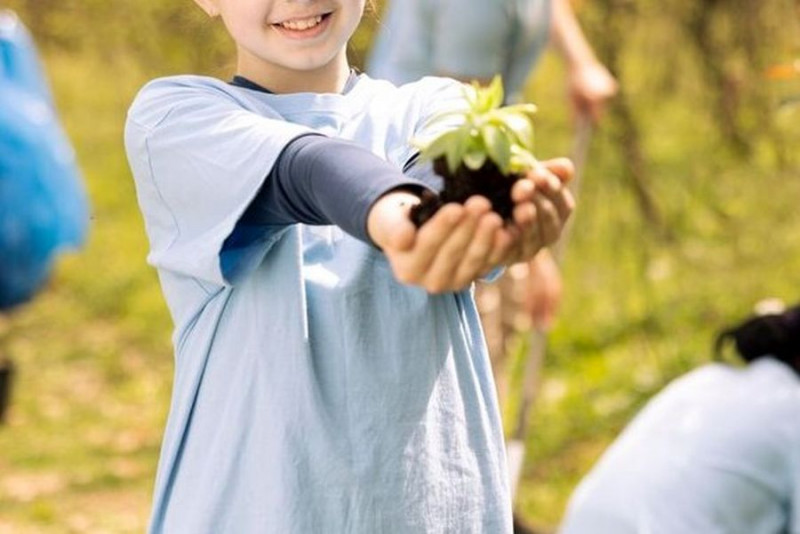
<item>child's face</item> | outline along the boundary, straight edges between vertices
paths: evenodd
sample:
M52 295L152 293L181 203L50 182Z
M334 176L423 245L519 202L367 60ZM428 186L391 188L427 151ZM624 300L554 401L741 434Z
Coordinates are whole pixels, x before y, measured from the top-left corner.
M329 69L346 67L346 44L358 25L364 10L365 0L194 0L209 13L219 13L238 48L240 74L256 78L271 77L283 77L306 73L323 72Z

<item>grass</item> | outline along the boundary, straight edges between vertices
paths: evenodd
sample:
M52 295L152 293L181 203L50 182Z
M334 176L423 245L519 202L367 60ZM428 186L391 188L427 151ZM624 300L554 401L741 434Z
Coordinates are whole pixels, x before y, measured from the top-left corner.
M795 206L800 194L800 169L795 165L782 168L773 160L771 146L760 146L762 156L743 161L720 150L707 124L697 123L686 110L664 109L646 141L651 156L654 191L675 238L667 241L645 223L628 186L617 179L619 162L613 160L616 150L602 130L595 135L564 267L567 291L559 322L551 334L541 391L531 419L524 476L517 503L521 514L542 524L557 525L571 489L635 412L669 380L710 359L714 332L749 313L754 302L773 295L791 302L797 300L796 275L800 266L800 215ZM551 80L558 78L550 66L535 85L540 101L557 101ZM796 127L785 136L800 134Z
M122 151L122 127L125 109L145 76L131 65L112 66L95 61L52 55L48 65L66 127L76 147L93 204L92 231L84 250L61 261L49 287L36 300L2 322L3 352L12 356L18 370L9 422L0 432L0 532L143 532L163 425L169 398L172 364L169 338L171 325L153 271L145 266L147 246L129 172ZM113 76L114 85L92 83L99 76Z
M707 360L714 329L747 313L754 302L767 295L796 300L796 273L800 272L800 214L796 209L800 180L796 162L781 166L766 142L752 159L744 161L724 151L705 115L692 113L693 106L676 99L653 108L646 100L639 105L648 109L645 144L651 161L651 186L675 239L663 240L644 220L621 170L622 162L608 127L596 131L564 269L567 291L559 322L551 335L541 391L532 416L527 458L518 504L519 513L537 523L555 526L574 484L641 405L672 378ZM160 440L169 400L172 374L171 325L154 273L145 263L147 245L122 147L123 114L138 87L153 74L119 57L113 61L51 52L47 63L67 130L75 143L93 203L92 233L84 250L61 261L49 287L32 303L0 322L1 351L12 356L19 372L8 424L0 428L0 533L141 532L145 528ZM547 157L567 152L571 135L562 105L559 67L547 61L530 91L542 110L537 120L537 155ZM787 121L785 136L797 136L796 122Z

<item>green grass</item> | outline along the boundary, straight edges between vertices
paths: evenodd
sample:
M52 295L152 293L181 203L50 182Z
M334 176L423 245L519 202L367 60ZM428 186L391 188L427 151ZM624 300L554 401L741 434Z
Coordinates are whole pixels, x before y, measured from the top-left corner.
M531 420L524 474L517 505L521 514L541 524L556 526L571 489L635 412L668 381L711 358L711 344L716 331L749 313L754 302L773 295L793 302L798 298L796 274L800 268L800 212L796 209L800 191L800 169L795 165L782 168L774 161L772 146L760 146L761 155L744 161L721 150L708 124L704 124L686 110L666 108L646 131L652 171L652 187L675 239L663 240L646 224L626 184L620 181L614 147L603 130L596 132L565 261L566 295L559 321L550 339L542 386ZM540 101L556 102L558 89L550 85L558 72L547 67L534 88ZM784 134L797 137L798 126ZM546 151L552 149L539 135Z
M551 335L541 391L532 415L527 458L518 504L520 513L538 523L556 525L573 485L636 410L670 379L707 360L714 330L747 313L754 302L767 295L795 299L800 260L800 176L796 161L780 162L773 147L763 140L755 156L746 161L723 149L707 114L677 96L657 104L643 100L637 103L646 122L644 143L649 157L651 186L674 240L665 240L645 222L624 175L611 124L595 132L564 268L567 292L559 322ZM48 67L67 129L76 146L93 204L92 232L84 251L62 259L49 287L34 302L0 323L2 351L12 356L19 370L8 424L0 428L0 533L141 532L145 528L160 439L168 406L172 375L171 322L161 298L155 273L145 263L147 244L122 146L124 112L139 86L153 74L121 56L112 61L56 52L48 54ZM542 158L568 153L571 133L564 113L560 70L548 60L530 91L542 110L537 119L537 153ZM784 137L798 139L797 122L784 121Z
M169 399L172 359L169 339L171 326L153 271L145 265L147 245L122 147L123 113L145 76L132 65L110 65L87 59L54 55L49 57L48 66L66 127L76 147L92 200L92 227L88 243L80 253L63 258L46 292L0 324L5 353L12 356L18 370L9 422L0 431L0 532L142 532L145 526L162 428ZM96 84L99 77L108 77L113 83Z

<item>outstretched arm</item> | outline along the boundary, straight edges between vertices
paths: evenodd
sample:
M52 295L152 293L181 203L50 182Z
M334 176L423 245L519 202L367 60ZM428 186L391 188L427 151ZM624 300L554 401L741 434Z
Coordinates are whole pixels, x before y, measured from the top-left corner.
M349 233L382 249L391 263L395 275L400 282L420 286L433 293L461 290L496 266L529 259L558 238L573 208L570 193L564 184L570 179L572 171L568 160L554 160L546 163L515 184L511 194L515 204L512 224L505 225L486 198L474 196L464 204L447 204L419 229L409 219L410 208L417 203L424 184L405 175L397 168L366 150L353 144L320 136L305 136L293 141L285 151L240 223L283 224L337 224Z
M576 115L588 115L594 122L600 119L606 102L618 92L618 83L608 70L596 57L582 30L569 0L554 0L553 5L551 28L551 41L565 61L567 65L569 95L573 110Z

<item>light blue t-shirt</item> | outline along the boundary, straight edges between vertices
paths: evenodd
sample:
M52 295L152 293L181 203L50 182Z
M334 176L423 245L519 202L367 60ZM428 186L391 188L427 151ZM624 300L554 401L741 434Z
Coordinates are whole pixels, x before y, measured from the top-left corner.
M428 75L445 74L462 79L488 79L499 73L503 78L507 100L516 101L521 98L525 83L548 42L551 23L551 0L391 0L384 16L378 26L378 35L367 64L367 71L372 77L386 79L398 84L410 82Z
M734 368L721 364L709 364L675 381L651 401L622 434L580 484L571 500L560 533L570 534L800 534L800 380L788 366L774 359L762 358L743 368Z
M174 321L176 362L173 397L157 475L151 533L325 533L511 533L511 511L501 424L487 353L471 291L434 296L395 281L384 255L333 226L264 227L252 233L252 241L226 253L225 264L238 263L236 280L225 280L220 267L222 245L259 189L284 145L308 130L355 141L401 168L415 153L409 142L432 114L460 103L460 87L449 80L429 78L400 88L362 75L346 94L265 94L204 77L184 76L155 80L142 90L131 107L126 127L126 146L151 247L148 261L156 267Z

